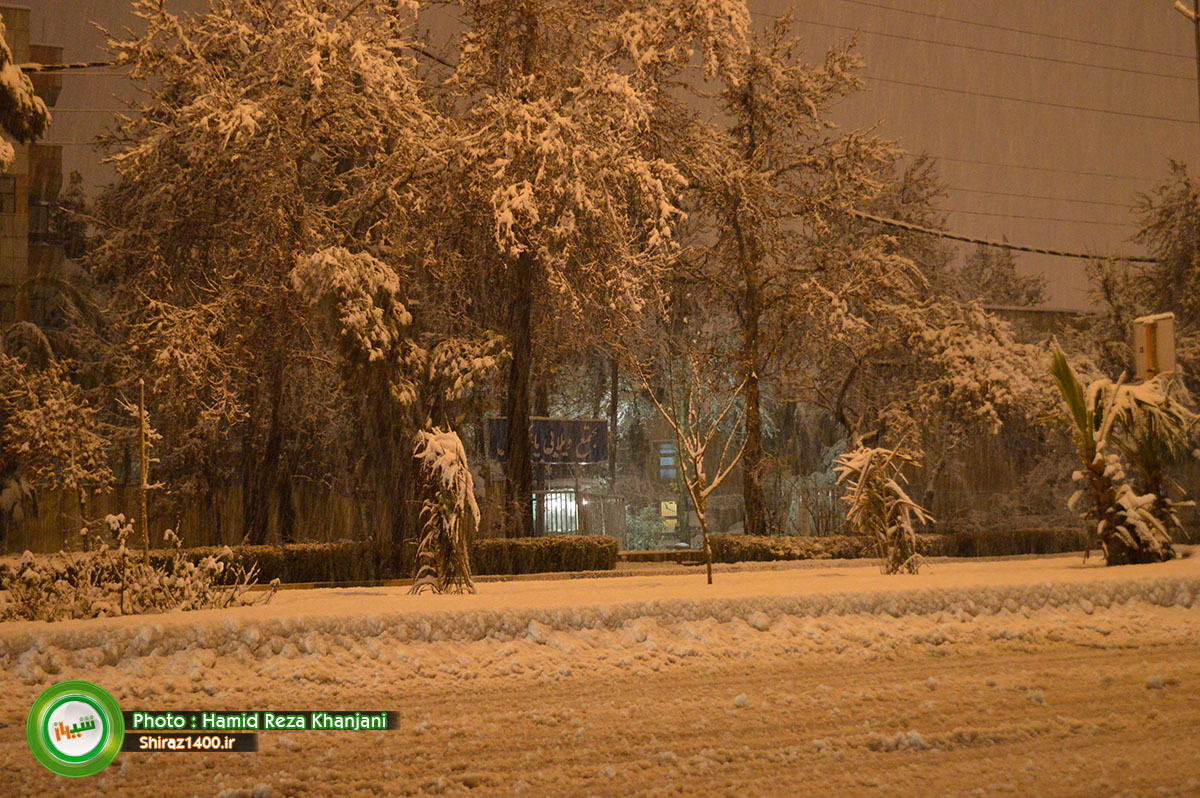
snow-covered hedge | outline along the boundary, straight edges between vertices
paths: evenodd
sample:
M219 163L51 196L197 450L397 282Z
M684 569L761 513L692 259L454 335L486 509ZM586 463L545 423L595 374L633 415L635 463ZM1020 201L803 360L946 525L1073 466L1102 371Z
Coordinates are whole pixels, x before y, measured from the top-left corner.
M946 556L961 557L981 557L1038 554L1052 554L1083 551L1089 545L1089 536L1087 530L1081 526L1004 529L969 531L957 531L932 537L945 537L944 545L938 547Z
M339 542L252 546L248 545L229 547L228 561L244 568L257 567L261 580L267 582L277 578L283 583L368 581L399 576L379 564L375 549L371 544L362 542ZM189 561L198 562L226 547L200 547L186 550L184 554ZM411 565L414 561L413 543L402 548L397 557L401 568L410 568L402 575L411 576ZM168 552L152 551L151 560L168 557Z
M571 536L564 535L528 538L482 539L472 545L470 553L472 571L477 575L606 570L615 569L619 547L616 539L608 536Z
M1073 527L1038 528L923 534L917 534L917 552L926 557L944 556L949 557L1002 556L1034 554L1049 554L1082 551L1089 541L1086 530ZM714 562L730 562L821 559L853 559L876 556L875 543L865 536L782 537L736 535L716 535L711 537Z
M199 568L209 559L219 556L227 566L214 577L217 584L222 584L239 570L256 568L259 581L267 584L276 578L282 583L359 582L412 577L416 559L416 541L405 541L387 561L382 561L372 543L349 541L332 543L309 543L268 546L201 547L181 550L151 550L150 555L151 566L168 574L172 574L177 562ZM540 538L490 539L478 540L469 550L472 573L487 575L501 575L569 571L611 570L616 567L618 544L614 538L597 536L550 536ZM22 566L15 561L0 564L0 584L11 580Z
M811 559L853 559L877 556L874 540L864 536L843 536L809 537L797 536L781 537L719 534L710 537L714 562L731 563L747 561L802 560ZM943 548L948 542L944 535L917 535L918 551L927 556L943 556Z
M368 581L412 577L416 562L416 541L405 541L391 555L388 561L382 561L372 543L360 542L287 544L282 546L232 546L229 561L248 567L257 565L262 582L277 578L283 583ZM480 539L469 547L469 556L472 573L478 575L496 575L589 570L613 570L616 564L617 541L611 537L563 535L536 538ZM187 550L186 557L198 562L218 549L207 547ZM152 557L163 556L157 552L151 552Z

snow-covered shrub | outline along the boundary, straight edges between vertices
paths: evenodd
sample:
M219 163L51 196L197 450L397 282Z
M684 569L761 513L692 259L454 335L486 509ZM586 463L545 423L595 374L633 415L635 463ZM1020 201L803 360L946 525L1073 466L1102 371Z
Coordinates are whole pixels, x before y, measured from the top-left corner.
M431 431L419 431L414 451L421 488L421 532L417 555L417 572L410 592L419 593L426 589L436 592L474 592L467 547L473 538L479 522L479 512L474 495L473 482L462 443L454 431L435 428Z
M1084 518L1094 519L1096 535L1109 565L1165 561L1174 557L1168 526L1174 515L1171 503L1159 505L1160 493L1136 491L1120 452L1137 457L1150 456L1153 441L1173 440L1184 435L1189 422L1187 411L1169 399L1157 380L1134 386L1124 384L1124 376L1115 383L1103 378L1091 381L1085 389L1063 352L1056 347L1050 369L1071 419L1083 469L1072 475L1079 487L1067 504Z
M838 458L838 482L846 484L846 492L842 498L847 503L847 521L873 541L881 561L881 569L884 573L917 572L921 561L917 548L917 536L913 524L933 521L928 513L908 496L901 483L906 481L902 471L905 465L919 463L919 456L899 449L872 448L861 445Z
M269 601L274 589L251 601L246 593L256 580L257 569L226 564L228 549L194 562L184 556L178 537L169 529L163 537L172 551L170 560L147 563L141 552L129 549L128 542L134 526L122 513L104 518L105 530L98 535L85 527L81 532L85 550L38 557L26 550L16 570L0 576L9 595L2 614L4 620L41 620L45 621L218 608Z
M630 550L656 550L660 546L665 532L665 528L660 507L656 505L649 505L634 513L627 513L626 522L626 547Z
M528 538L496 538L479 540L471 548L471 562L474 574L511 574L614 570L620 546L614 537L599 535L554 535Z

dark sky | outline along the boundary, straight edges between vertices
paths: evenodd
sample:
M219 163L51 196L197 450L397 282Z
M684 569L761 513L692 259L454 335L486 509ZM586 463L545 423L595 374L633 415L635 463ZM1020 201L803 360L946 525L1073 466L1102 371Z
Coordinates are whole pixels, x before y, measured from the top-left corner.
M818 59L826 46L856 34L866 63L868 91L845 104L838 116L844 125L857 127L879 122L881 133L899 140L904 149L936 156L949 195L941 201L953 230L968 235L1085 252L1137 252L1128 239L1136 229L1130 206L1137 191L1147 190L1166 175L1168 158L1200 163L1200 131L1192 25L1163 0L845 0L757 0L751 3L756 25L791 10L810 59ZM49 140L66 144L66 169L79 169L94 188L108 178L87 143L107 122L93 111L117 108L114 96L128 92L120 74L106 70L67 76ZM131 23L127 0L25 0L33 10L33 41L64 45L66 60L90 60L104 56L92 20L114 30ZM1045 274L1051 281L1051 306L1084 307L1087 302L1081 262L1021 255L1022 269ZM202 0L175 0L176 7L202 8Z

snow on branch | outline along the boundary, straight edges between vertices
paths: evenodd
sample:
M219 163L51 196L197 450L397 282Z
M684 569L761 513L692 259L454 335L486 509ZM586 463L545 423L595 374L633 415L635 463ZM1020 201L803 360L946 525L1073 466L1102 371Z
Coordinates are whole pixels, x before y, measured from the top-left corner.
M44 134L51 121L50 114L43 100L36 95L32 82L14 62L13 55L4 37L5 27L0 20L0 126L6 134L21 143L31 142ZM12 164L16 154L8 140L0 139L0 171L6 171Z

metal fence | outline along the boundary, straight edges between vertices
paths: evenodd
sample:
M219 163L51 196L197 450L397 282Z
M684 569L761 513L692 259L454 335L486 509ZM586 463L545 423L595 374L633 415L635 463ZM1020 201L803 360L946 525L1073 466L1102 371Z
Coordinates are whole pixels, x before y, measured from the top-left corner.
M620 496L579 492L569 489L533 491L533 506L536 532L540 535L572 534L607 535L614 537L623 545L625 540L625 500Z

